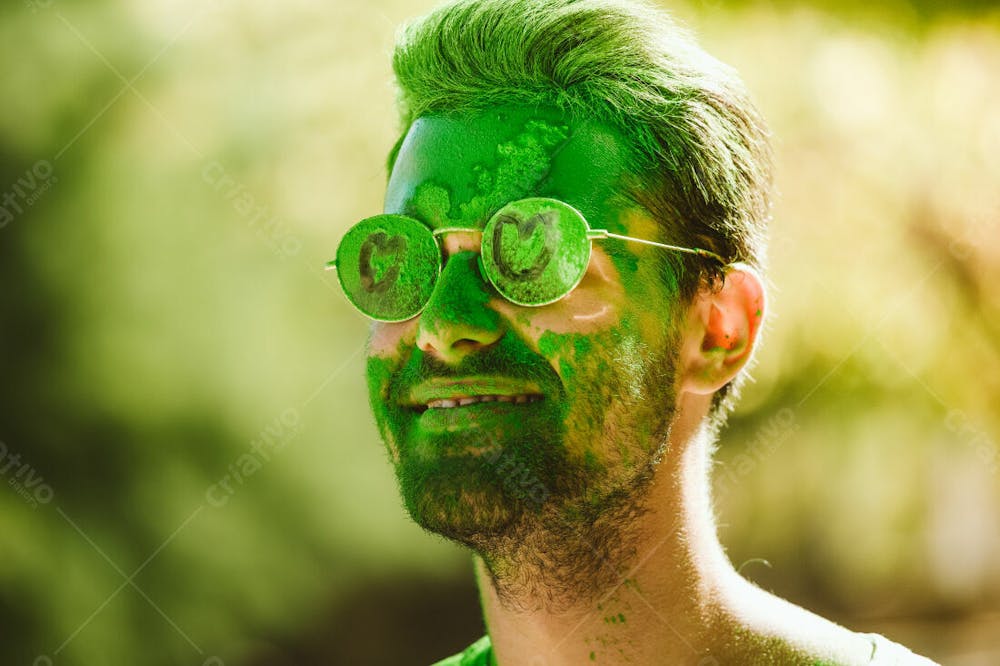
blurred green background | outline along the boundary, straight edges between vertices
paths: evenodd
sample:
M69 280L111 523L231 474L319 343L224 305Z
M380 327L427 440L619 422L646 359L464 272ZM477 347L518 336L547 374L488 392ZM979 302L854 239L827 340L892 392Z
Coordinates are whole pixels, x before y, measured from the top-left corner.
M463 648L483 631L468 556L407 521L367 408L362 373L366 323L352 311L321 267L350 223L380 210L385 156L397 133L388 60L396 25L434 4L423 0L104 2L25 0L0 7L0 344L0 663L7 665L289 666L293 664L424 664ZM672 5L712 53L739 68L776 135L779 198L773 225L770 320L753 382L722 441L716 477L721 538L742 573L768 589L861 631L879 631L949 665L1000 664L1000 110L1000 12L983 3L833 3L708 3Z

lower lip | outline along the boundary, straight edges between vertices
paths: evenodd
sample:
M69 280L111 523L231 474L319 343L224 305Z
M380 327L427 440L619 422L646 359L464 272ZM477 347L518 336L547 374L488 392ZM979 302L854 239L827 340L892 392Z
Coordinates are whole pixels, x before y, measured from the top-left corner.
M536 400L531 402L520 403L496 401L476 403L448 408L428 408L417 418L421 428L428 431L445 432L473 428L480 428L516 422L538 411L545 400Z

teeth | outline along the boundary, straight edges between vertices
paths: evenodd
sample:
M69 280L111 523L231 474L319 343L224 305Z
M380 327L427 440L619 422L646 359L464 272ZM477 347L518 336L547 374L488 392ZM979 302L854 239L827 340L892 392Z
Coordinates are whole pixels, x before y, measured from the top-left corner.
M464 406L481 402L511 402L517 404L521 404L531 402L535 402L541 400L542 396L535 394L532 395L522 394L520 395L486 395L463 397L452 399L442 399L432 400L427 403L427 408L452 408L458 406Z

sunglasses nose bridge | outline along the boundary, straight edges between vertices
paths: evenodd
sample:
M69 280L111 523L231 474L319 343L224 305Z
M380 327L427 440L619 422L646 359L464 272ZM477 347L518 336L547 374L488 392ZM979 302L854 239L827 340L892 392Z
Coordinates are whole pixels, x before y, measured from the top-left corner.
M434 230L434 235L438 240L445 258L463 251L479 252L481 247L483 231L479 229L458 227L448 227Z

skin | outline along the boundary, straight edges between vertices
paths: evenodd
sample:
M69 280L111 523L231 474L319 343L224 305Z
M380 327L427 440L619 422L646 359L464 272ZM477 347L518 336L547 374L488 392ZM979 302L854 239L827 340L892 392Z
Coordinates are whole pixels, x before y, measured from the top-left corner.
M553 109L504 108L460 116L427 116L415 122L401 146L386 193L385 212L413 216L433 228L458 226L469 229L441 237L446 262L426 309L403 323L373 323L368 345L368 383L371 406L395 469L406 508L417 523L473 549L483 606L497 661L502 664L654 664L769 663L868 663L869 641L756 588L735 573L717 540L708 497L709 441L702 425L714 392L733 378L750 358L765 308L762 282L748 266L731 266L721 288L702 291L690 305L680 305L675 284L664 283L654 257L661 249L620 241L594 241L589 265L579 285L564 299L538 308L507 303L478 273L476 261L484 224L504 203L531 196L554 197L581 210L591 227L658 241L657 224L623 195L637 164L618 132L594 122L567 117ZM429 378L501 377L543 394L541 401L520 405L489 404L423 412L405 403L411 389Z

